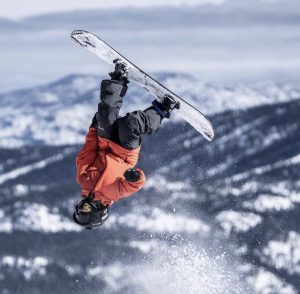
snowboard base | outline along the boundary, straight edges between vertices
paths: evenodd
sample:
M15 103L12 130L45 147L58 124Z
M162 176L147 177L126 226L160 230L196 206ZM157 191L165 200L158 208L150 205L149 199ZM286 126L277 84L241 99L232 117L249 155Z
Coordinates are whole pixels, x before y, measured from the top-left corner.
M209 141L212 141L214 137L214 131L211 122L197 109L182 98L178 96L156 80L135 65L97 36L89 32L81 30L76 30L71 33L71 37L76 43L90 51L103 60L112 65L114 65L114 60L119 59L127 64L129 68L128 77L129 80L134 82L146 90L159 100L166 95L171 95L174 99L180 103L180 109L173 111L186 121L200 133L201 133L203 137Z

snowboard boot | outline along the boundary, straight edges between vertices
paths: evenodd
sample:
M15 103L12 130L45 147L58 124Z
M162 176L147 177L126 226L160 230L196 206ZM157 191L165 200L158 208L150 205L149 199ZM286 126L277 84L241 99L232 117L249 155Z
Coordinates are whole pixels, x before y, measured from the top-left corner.
M128 76L128 72L129 68L127 64L119 59L116 59L113 61L115 65L115 69L114 72L109 73L111 80L114 80L121 81L124 86L125 86L129 83Z
M73 218L74 222L83 227L87 229L91 229L98 226L102 225L104 223L108 216L108 206L104 206L99 200L94 201L94 195L90 194L90 195L86 197L75 207L75 211L73 214Z
M180 107L180 103L174 99L171 95L167 94L165 94L161 100L162 101L154 100L152 103L154 109L159 113L162 118L170 118L171 112L175 109L179 109Z

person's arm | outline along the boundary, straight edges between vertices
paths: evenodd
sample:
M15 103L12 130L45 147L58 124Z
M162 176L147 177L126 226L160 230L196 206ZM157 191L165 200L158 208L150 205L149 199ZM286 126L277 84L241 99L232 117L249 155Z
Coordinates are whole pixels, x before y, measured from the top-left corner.
M78 169L79 165L83 166L83 165L92 163L95 159L97 155L98 149L98 139L97 132L96 128L90 128L88 133L86 136L85 143L77 156L76 161L76 165Z
M145 184L146 180L146 178L142 170L138 169L132 169L130 170L131 171L127 170L124 175L126 177L120 181L120 188L119 186L121 197L123 198L128 196L136 192L142 188Z

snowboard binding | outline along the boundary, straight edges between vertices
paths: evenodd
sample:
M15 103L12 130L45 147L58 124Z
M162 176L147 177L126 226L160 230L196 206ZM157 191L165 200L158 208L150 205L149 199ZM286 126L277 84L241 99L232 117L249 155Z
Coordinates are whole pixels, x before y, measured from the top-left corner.
M114 72L109 73L110 76L112 80L116 80L121 81L123 85L127 85L129 82L128 78L128 74L129 68L127 64L120 59L116 59L112 61L115 65L115 69Z
M175 109L179 109L180 107L180 103L174 99L171 95L167 94L166 94L162 97L161 101L155 100L152 103L154 109L160 114L162 118L170 118L171 112Z

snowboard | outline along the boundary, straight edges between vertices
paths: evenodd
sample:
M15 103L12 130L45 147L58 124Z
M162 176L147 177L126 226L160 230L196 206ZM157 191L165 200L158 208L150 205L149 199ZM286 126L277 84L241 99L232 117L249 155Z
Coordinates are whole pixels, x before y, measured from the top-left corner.
M128 79L145 89L157 99L161 100L165 94L170 95L180 103L180 108L173 111L172 114L175 113L181 117L193 127L209 141L212 141L214 137L214 131L211 122L197 109L182 98L178 96L156 80L135 65L97 36L89 32L81 30L76 30L71 33L71 38L77 43L105 61L114 66L113 60L119 59L127 64L129 68L128 75Z

